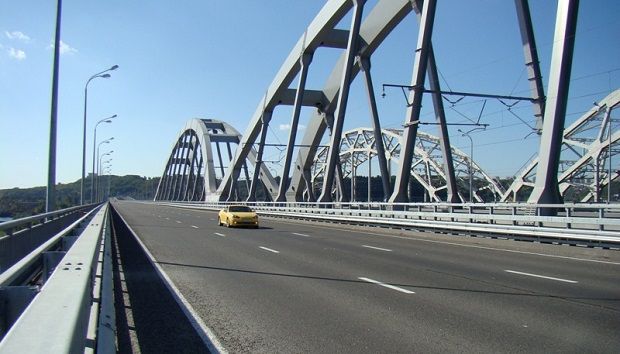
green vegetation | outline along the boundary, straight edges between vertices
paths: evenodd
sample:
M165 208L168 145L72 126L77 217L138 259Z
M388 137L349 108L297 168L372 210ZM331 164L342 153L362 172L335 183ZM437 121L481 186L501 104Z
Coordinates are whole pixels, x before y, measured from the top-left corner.
M23 189L17 188L0 190L0 217L6 217L19 218L45 212L46 187L34 187ZM148 178L135 175L119 176L109 176L110 197L138 199L141 200L148 200L152 199L158 185L160 178ZM57 208L60 209L78 205L80 198L80 180L67 184L58 184L56 189L57 197ZM91 181L87 177L85 185L85 201L89 203L91 192ZM108 176L101 176L101 185L107 192L108 184Z

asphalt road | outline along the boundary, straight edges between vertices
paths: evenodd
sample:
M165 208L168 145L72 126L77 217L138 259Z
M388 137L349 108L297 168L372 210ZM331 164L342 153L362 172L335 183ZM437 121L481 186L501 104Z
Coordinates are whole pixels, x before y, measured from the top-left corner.
M301 222L262 218L260 230L217 227L216 212L183 209L130 202L117 202L113 205L129 224L204 322L228 352L494 352L603 352L620 353L620 251L443 235L388 229L354 227L335 224Z

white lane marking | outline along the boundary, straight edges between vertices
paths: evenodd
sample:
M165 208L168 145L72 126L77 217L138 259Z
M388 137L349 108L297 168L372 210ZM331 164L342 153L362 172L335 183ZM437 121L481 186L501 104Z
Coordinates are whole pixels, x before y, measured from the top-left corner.
M180 224L183 222L176 220L176 223Z
M509 270L505 270L505 272L516 274L523 275L540 278L570 283L578 283L578 281L569 280L565 279L558 278L546 276L534 274L521 272Z
M194 225L191 225L192 228L199 229L199 227Z
M209 219L212 221L213 221L217 220L214 218Z
M310 237L310 235L300 233L296 233L294 232L291 234L304 237Z
M271 249L266 247L261 246L258 248L260 248L267 251L275 253L280 253L279 251Z
M375 284L401 292L408 294L415 294L415 292L392 285L383 283L379 281L363 277L358 277L360 280Z
M169 220L171 219L167 217L164 219Z
M373 232L352 230L333 226L328 227L317 225L311 225L310 227L333 230L338 230L353 233L358 233L375 236L392 238L401 239L424 242L442 244L470 248L482 249L486 250L511 253L532 255L553 258L563 259L577 261L598 263L616 265L620 265L620 262L606 261L566 256L555 255L533 252L497 248L484 246L462 244L453 242L434 240L423 239L412 236L401 236L381 234ZM271 220L275 222L292 225L298 225L298 223L282 221L280 220Z
M220 233L216 233L218 232L214 233L216 235L221 237L225 237L225 235Z
M362 245L362 247L378 250L389 252L393 252L391 251L393 250L384 248L377 247L366 245Z

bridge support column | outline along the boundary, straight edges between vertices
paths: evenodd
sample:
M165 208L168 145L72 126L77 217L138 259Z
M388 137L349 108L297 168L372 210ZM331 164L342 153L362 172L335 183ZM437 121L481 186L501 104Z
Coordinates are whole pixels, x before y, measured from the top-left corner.
M559 0L558 7L549 81L549 92L546 104L539 153L539 160L537 168L535 186L528 200L529 203L546 204L555 204L563 202L559 189L558 178L559 162L560 158L569 88L578 11L579 0ZM546 210L543 214L554 214L553 210Z
M233 165L228 168L233 168L231 176L232 176L230 188L228 197L227 201L239 200L239 195L238 186L237 182L239 178L242 165L239 165L239 167L234 167L233 160L232 149L231 151L230 143L226 143L228 153L229 157L229 165Z
M305 182L307 190L308 195L307 200L309 202L314 202L316 201L316 197L314 193L314 187L313 185L311 171L308 169L304 169L303 172L303 176L302 176Z
M429 86L433 92L432 97L436 119L439 126L440 134L440 142L443 158L443 165L445 173L447 192L447 196L446 201L450 203L456 203L460 202L458 194L451 147L443 103L443 99L440 93L441 88L432 44L429 44L428 63L427 73L429 78Z
M340 85L340 90L338 95L334 125L331 136L326 168L323 184L322 194L319 198L319 202L331 202L332 198L331 193L333 184L336 165L340 158L339 153L339 149L349 93L351 81L351 75L357 51L357 44L364 4L366 0L353 0L354 6L353 13L353 17L349 34L346 60L343 69L343 73Z
M286 192L289 186L289 172L295 145L296 136L305 88L308 71L314 53L302 53L300 60L300 69L298 87L296 92L293 112L291 120L289 136L286 153L285 161L282 172L278 195L276 198L276 202L286 202Z
M411 102L407 110L407 120L404 128L401 149L399 170L397 174L393 193L389 200L392 203L399 203L408 202L407 188L411 173L412 160L414 153L415 142L420 115L427 65L436 8L436 0L426 0L423 4L420 21L420 28L418 36L418 41L414 64L414 71L412 81L413 90L409 97Z
M254 171L252 179L249 193L247 201L256 201L256 191L259 181L259 175L261 167L263 163L262 157L263 159L264 146L266 141L266 137L268 129L272 117L273 111L263 111L263 114L261 118L262 124L260 136L260 141L258 146L257 157Z
M372 119L373 131L375 142L375 146L379 163L379 167L381 175L384 199L391 194L391 190L384 145L380 122L377 109L371 73L370 74L371 63L369 57L359 57L360 67L364 75L371 114ZM369 155L369 164L370 162L370 153Z

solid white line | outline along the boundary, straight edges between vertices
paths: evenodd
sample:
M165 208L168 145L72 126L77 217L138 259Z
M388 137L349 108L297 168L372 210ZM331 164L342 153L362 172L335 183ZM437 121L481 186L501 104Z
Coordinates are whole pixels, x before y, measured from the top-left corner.
M576 281L564 279L552 277L539 275L528 273L521 272L509 270L505 270L505 272L507 272L516 274L523 275L540 278L570 283L578 283L578 281Z
M415 294L415 292L392 285L383 283L375 280L363 277L358 277L360 280L375 284L401 292L408 294Z
M260 246L259 248L260 248L267 251L275 253L280 253L279 251L275 250L265 247Z
M310 237L310 235L300 233L296 233L294 232L291 234L304 237Z
M217 233L213 233L218 236L225 237L225 235L220 233L219 233L215 232Z
M192 228L199 229L199 227L194 225L191 225Z
M391 251L393 250L384 248L377 247L366 245L362 245L362 247L378 250L389 252L393 252Z

